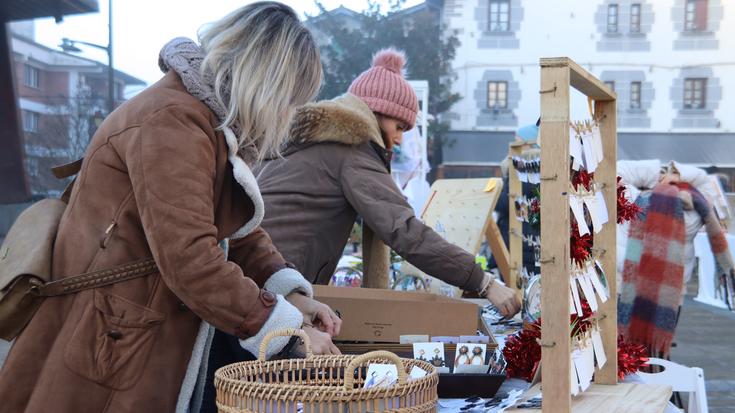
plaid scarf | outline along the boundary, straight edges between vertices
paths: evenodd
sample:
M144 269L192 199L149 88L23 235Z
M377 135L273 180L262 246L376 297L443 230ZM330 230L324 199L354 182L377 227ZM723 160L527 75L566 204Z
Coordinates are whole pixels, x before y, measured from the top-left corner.
M657 185L651 192L642 194L635 202L644 210L640 220L631 223L618 308L619 330L628 340L646 345L652 354L668 355L676 326L684 278L685 242L684 206L690 204L700 217L706 229L710 245L716 261L716 270L720 282L731 281L735 275L733 262L723 230L711 205L697 189L686 183L680 183L675 185L663 184Z
M668 355L677 321L677 315L683 287L685 232L683 204L678 195L679 190L675 185L659 184L649 193L642 194L635 202L642 208L643 213L639 220L631 222L618 309L619 332L629 341L646 345L651 353L658 352Z

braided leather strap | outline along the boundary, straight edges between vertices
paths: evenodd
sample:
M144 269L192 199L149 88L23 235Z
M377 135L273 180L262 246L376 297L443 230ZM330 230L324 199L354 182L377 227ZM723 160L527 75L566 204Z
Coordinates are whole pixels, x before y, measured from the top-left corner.
M48 283L38 288L39 295L47 297L69 294L133 279L145 276L157 272L158 268L153 258L143 260L108 269L95 271L75 276L63 278L63 279Z

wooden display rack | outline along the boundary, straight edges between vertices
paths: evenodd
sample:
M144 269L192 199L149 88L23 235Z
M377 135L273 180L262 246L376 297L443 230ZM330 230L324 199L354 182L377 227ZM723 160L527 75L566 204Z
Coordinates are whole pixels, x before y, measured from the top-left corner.
M510 160L508 170L508 178L509 186L508 190L509 214L509 232L508 237L509 243L508 247L509 253L508 287L515 289L520 300L523 300L523 287L520 274L523 268L523 223L515 218L515 198L523 194L523 185L518 176L512 161L513 157L520 156L525 152L537 145L535 142L513 142L509 144L509 156Z
M603 141L604 158L595 171L595 181L601 185L610 220L594 238L594 249L607 276L610 299L600 305L597 316L608 361L603 368L595 373L595 385L587 391L599 389L599 385L616 385L618 376L616 359L617 339L617 290L615 273L616 245L616 166L617 144L616 121L616 95L599 80L567 57L555 58L540 59L541 73L540 91L541 111L540 142L541 150L541 199L543 210L541 216L541 260L542 286L541 301L543 325L541 341L542 353L543 413L563 413L576 412L600 411L600 404L582 402L595 394L584 392L572 399L570 385L571 348L569 303L570 279L570 209L569 205L570 171L569 131L570 127L570 85L594 101L594 113L598 120ZM632 391L629 385L609 386L608 393L629 395L616 398L622 407L631 405L631 394L647 395L646 391ZM661 412L671 392L670 388L661 393L665 403L652 403L647 399L640 400L654 412ZM630 411L615 409L611 407L603 411Z

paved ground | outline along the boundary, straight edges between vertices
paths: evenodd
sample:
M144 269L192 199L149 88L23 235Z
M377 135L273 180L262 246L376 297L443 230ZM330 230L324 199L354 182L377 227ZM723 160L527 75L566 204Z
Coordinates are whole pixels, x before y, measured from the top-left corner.
M735 412L735 313L715 308L711 306L699 303L691 299L697 293L686 296L675 337L676 347L672 349L671 360L684 365L701 367L704 371L710 413L730 413Z
M694 293L686 296L676 334L675 341L678 345L672 351L671 360L684 365L700 367L704 370L710 413L731 413L735 411L735 314L693 301ZM5 358L9 345L5 341L0 341L0 366ZM689 287L690 292L696 292L696 284L692 283Z

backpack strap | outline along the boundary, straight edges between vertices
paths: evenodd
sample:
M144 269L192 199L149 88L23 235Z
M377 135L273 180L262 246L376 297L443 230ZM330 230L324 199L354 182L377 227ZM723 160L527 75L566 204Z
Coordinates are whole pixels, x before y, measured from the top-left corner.
M74 293L84 290L100 287L141 277L157 272L158 268L153 258L149 258L144 260L134 262L107 269L90 272L75 276L68 277L39 286L35 287L35 291L41 296L47 297L56 296Z

